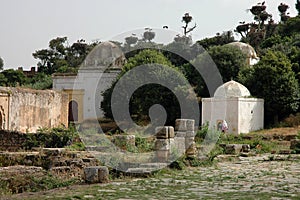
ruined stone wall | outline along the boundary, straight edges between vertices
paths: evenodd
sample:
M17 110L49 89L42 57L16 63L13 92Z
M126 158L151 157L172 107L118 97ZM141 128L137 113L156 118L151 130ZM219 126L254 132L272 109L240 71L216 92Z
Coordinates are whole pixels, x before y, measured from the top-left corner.
M23 145L26 140L26 135L23 133L7 131L8 130L0 130L0 151L17 151L21 149Z
M0 130L5 129L9 128L8 127L8 123L6 122L8 122L9 112L8 114L9 108L9 94L5 92L1 91L0 92Z
M68 125L68 96L67 94L50 90L36 90L16 88L10 88L11 92L9 106L9 123L8 129L10 130L24 132L24 133L29 132L33 133L37 131L41 127L56 127L62 124L66 126Z

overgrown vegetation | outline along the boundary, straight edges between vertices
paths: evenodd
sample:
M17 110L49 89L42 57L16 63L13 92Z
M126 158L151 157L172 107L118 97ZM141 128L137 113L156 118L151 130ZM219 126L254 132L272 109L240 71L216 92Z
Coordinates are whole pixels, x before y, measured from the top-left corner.
M82 142L80 141L78 133L76 132L74 128L68 128L59 127L55 128L41 128L36 132L38 133L30 133L26 134L26 139L24 144L23 145L24 148L28 150L33 148L34 147L56 148L62 148L68 146L72 149L79 150L84 150L84 146Z
M48 190L61 187L65 187L70 185L74 185L76 183L80 183L80 180L75 178L70 179L66 180L66 179L59 178L50 174L46 174L38 176L39 177L26 174L20 175L21 174L16 174L12 176L10 175L1 174L1 176L6 176L8 177L4 179L0 177L0 195L14 194L18 193L29 192L36 192L44 190Z
M289 117L286 118L282 121L281 126L286 127L284 126L291 127L298 127L300 124L300 113L295 113L297 114L290 114Z

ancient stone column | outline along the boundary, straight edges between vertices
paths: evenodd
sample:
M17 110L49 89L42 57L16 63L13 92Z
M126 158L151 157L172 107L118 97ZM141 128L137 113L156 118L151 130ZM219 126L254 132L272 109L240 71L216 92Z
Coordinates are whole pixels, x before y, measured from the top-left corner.
M155 130L156 134L155 148L154 149L156 153L156 157L157 161L161 162L165 162L168 161L169 157L171 152L170 152L172 148L172 144L174 143L174 128L171 126L165 126L161 127L157 127Z
M84 180L88 183L104 183L108 182L109 178L109 171L107 167L105 166L89 166L91 167L86 167L84 170Z
M195 120L189 119L177 119L175 123L175 142L180 151L182 151L188 155L188 156L192 156L196 154L196 147L194 139L195 139Z

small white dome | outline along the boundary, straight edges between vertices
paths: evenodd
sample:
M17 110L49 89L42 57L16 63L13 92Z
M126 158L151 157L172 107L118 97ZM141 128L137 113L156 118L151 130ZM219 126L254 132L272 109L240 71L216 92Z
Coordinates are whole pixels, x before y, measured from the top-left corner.
M251 95L248 89L243 85L237 82L232 80L232 81L227 82L222 85L216 89L215 94L214 92L214 97L217 98L222 98L239 97L248 97Z

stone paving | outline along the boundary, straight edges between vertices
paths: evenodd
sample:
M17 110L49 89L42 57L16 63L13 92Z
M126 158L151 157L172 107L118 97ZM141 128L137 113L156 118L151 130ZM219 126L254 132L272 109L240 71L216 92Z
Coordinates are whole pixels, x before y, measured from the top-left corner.
M124 199L214 199L300 199L300 155L276 155L266 154L261 156L251 157L241 157L231 158L225 155L218 158L221 161L209 167L199 167L187 168L181 171L173 170L164 170L164 172L157 174L150 178L136 179L127 179L116 182L111 182L107 184L101 184L74 186L67 189L59 189L39 193L23 194L16 195L11 197L13 199Z

